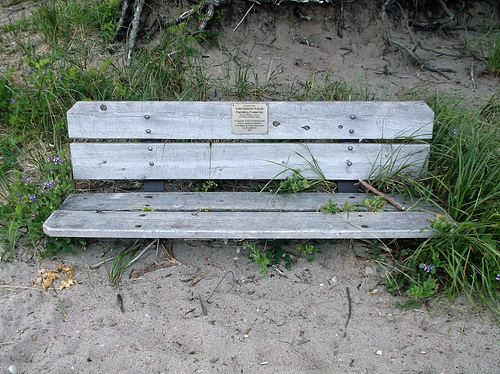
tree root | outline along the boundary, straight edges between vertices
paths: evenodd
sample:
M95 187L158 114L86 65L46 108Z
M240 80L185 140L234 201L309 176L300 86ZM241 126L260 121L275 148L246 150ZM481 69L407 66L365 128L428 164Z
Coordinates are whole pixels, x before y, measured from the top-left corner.
M435 72L441 75L447 79L451 79L446 75L445 76L444 72L455 73L455 71L451 69L447 68L440 68L430 64L426 62L416 54L413 50L398 42L393 40L392 43L406 51L417 66L421 67L429 71Z

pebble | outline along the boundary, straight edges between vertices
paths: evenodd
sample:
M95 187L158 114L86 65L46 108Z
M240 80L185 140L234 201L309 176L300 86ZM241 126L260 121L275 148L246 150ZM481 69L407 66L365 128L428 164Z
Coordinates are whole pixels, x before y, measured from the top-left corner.
M331 279L331 280L333 283L337 283L338 281L338 280L337 276L333 276Z
M8 369L9 373L13 374L17 374L18 372L18 368L14 365L10 365Z
M376 354L379 355L383 355L383 354L382 350L377 350Z

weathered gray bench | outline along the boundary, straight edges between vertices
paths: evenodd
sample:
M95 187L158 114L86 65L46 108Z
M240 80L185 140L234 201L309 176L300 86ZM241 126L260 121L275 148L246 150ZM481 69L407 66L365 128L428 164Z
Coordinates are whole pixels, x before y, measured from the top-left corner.
M306 178L319 178L318 169L325 179L335 181L370 179L381 173L388 174L396 172L418 173L425 169L429 150L427 142L432 136L434 114L426 104L421 102L278 102L256 103L214 102L79 102L67 112L74 180L140 180L144 181L185 180L268 180L288 178L296 169ZM330 201L341 206L346 202L358 204L368 196L364 193L301 193L285 195L254 192L134 192L130 193L105 193L73 194L45 221L44 230L47 235L60 237L227 239L260 239L402 238L430 237L435 233L430 227L429 218L436 218L436 214L400 197L394 198L408 207L402 212L387 204L383 212L352 211L335 214L323 212L319 209Z

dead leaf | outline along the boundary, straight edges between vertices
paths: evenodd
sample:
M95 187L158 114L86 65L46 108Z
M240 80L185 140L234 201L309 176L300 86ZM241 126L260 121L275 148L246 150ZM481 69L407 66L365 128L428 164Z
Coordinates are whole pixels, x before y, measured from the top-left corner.
M374 295L378 293L378 289L374 289L374 290L367 292L367 295Z
M67 272L66 273L66 276L68 279L73 278L74 274L74 271L73 266L65 264L61 264L58 269L58 270Z
M40 276L42 276L42 283L41 285L43 290L47 290L52 284L54 280L60 277L60 276L57 271L53 270L50 270Z
M59 291L61 291L66 288L68 288L75 284L77 282L74 279L70 278L71 279L63 280L61 283L59 287Z

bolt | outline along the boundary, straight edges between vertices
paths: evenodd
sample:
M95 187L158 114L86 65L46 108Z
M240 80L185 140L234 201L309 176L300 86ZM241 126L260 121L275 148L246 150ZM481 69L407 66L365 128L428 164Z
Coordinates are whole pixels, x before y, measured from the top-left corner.
M353 120L357 117L353 114L351 114L350 117L351 120Z
M352 151L353 149L352 145L351 147L350 145L348 148L348 151Z
M354 129L350 129L349 132L351 134L355 133L354 132Z
M349 160L347 160L346 164L347 162L347 166L351 166L352 164L353 163Z
M100 105L100 110L102 111L106 111L107 110L107 106L103 104Z
M148 134L150 134L151 133L151 129L146 129L146 131L144 131Z
M145 115L144 117L147 121L148 119L149 121L150 117L149 115Z
M149 163L150 166L154 166L154 162L152 161L150 162Z

